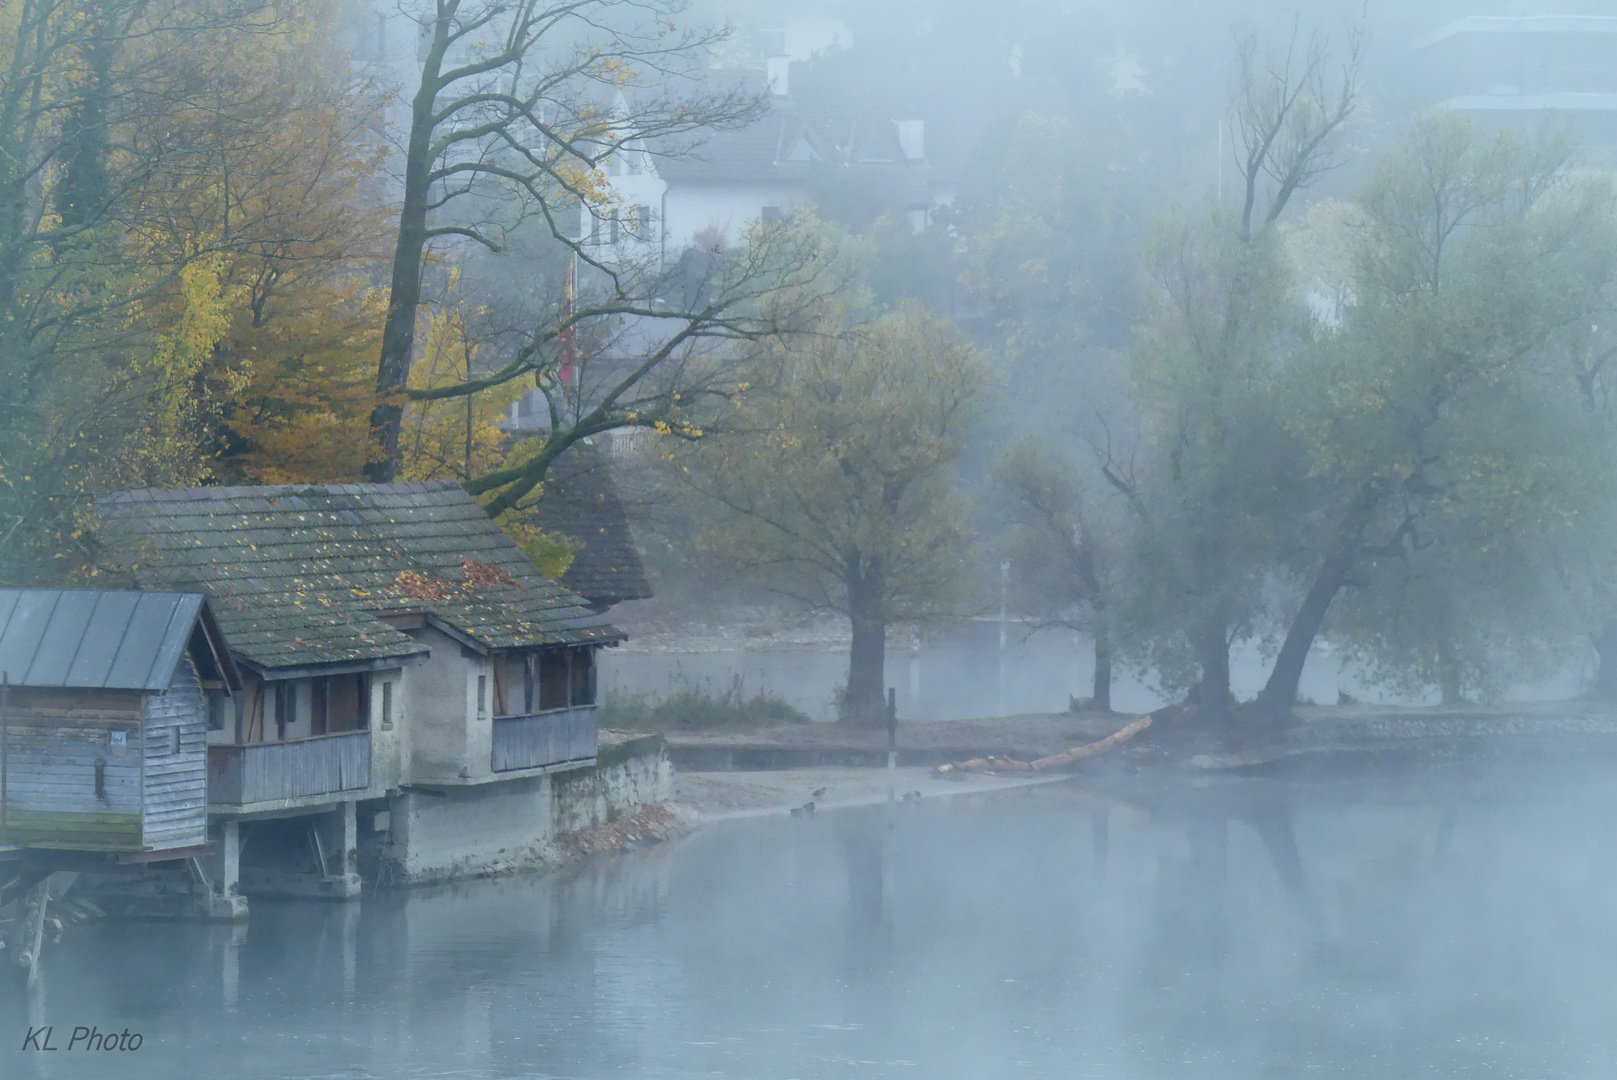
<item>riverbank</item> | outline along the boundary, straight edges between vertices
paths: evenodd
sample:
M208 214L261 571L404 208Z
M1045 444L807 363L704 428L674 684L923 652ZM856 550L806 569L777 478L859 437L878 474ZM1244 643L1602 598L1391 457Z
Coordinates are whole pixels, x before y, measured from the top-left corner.
M715 772L677 771L674 778L675 805L695 811L706 821L787 813L813 802L816 812L887 802L889 785L887 769L855 766L832 766L777 770L721 771ZM1048 782L1055 777L1030 778L1014 776L970 775L955 779L940 779L928 768L911 766L895 770L894 795L903 801L930 800L952 796L983 793Z
M1238 752L1230 752L1210 737L1186 738L1169 718L1138 738L1091 761L1091 766L1143 769L1240 770L1301 766L1343 755L1510 753L1544 748L1617 753L1617 708L1585 700L1444 707L1396 707L1373 705L1300 706L1296 724ZM885 729L818 723L776 726L741 732L689 733L668 736L669 757L680 772L710 774L882 768L886 763L887 737ZM993 756L1029 761L1107 737L1137 718L1135 714L1084 712L1027 714L1002 718L937 722L898 722L897 741L899 765L923 773L937 765Z

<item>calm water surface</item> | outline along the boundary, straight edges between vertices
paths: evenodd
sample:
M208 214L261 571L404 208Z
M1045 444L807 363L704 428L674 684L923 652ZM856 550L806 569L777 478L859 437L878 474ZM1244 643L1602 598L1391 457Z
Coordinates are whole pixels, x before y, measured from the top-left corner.
M1605 768L1586 765L1576 773L1518 768L1367 783L1293 784L1247 779L1154 791L1075 782L995 796L714 825L679 843L638 851L567 877L505 879L369 900L359 907L257 904L248 928L156 923L96 926L48 950L41 988L30 996L8 972L0 987L0 1074L9 1077L227 1077L1065 1078L1242 1080L1301 1077L1608 1078L1617 1074L1617 805ZM137 1053L16 1052L28 1024L54 1024L58 1047L75 1024L142 1032Z

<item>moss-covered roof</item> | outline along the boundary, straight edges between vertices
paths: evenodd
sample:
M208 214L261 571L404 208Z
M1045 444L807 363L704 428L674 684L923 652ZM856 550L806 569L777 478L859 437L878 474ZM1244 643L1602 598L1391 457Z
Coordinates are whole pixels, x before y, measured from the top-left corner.
M423 612L454 633L488 650L620 640L622 635L589 609L584 599L544 577L460 486L449 481L381 485L295 485L124 491L98 502L102 539L133 560L141 587L205 591L234 651L265 669L407 657L427 652L426 647L378 618L389 613Z

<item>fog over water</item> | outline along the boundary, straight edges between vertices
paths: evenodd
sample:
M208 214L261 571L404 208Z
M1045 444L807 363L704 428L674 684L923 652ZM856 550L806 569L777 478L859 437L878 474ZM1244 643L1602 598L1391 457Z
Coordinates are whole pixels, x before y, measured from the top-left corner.
M1614 1080L1617 1068L1617 0L0 0L0 605L0 638L34 673L3 672L0 879L0 1080ZM875 806L828 803L883 779L826 762L867 759L893 691L903 721L982 720L913 793ZM84 591L164 590L164 660L114 683L145 623ZM814 761L814 773L677 777L658 727L693 761ZM139 1048L85 1049L90 1034L138 1035ZM1022 752L1069 729L1084 747Z
M93 1056L2 1051L6 1077L828 1077L1115 1077L1212 1080L1295 1077L1605 1078L1615 1057L1617 849L1608 821L1617 804L1599 769L1547 773L1515 764L1308 787L1258 779L1202 784L1167 794L1122 783L1074 781L995 796L826 814L722 823L675 844L635 852L566 876L496 880L381 897L357 906L261 904L247 928L155 923L98 926L52 949L37 993L6 984L4 1025L91 1023L145 1033L142 1052Z

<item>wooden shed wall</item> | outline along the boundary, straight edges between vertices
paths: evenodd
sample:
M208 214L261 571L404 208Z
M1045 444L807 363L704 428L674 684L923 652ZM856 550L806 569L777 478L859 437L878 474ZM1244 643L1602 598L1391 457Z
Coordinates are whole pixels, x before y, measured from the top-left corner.
M12 691L7 739L6 814L9 839L132 850L141 848L141 697L135 693L51 691ZM124 745L113 745L113 732L124 732ZM102 774L99 793L97 782L98 764Z
M177 667L168 690L148 697L145 704L144 741L144 843L148 848L167 849L207 843L206 774L207 736L205 697L192 659L188 654ZM174 753L176 727L179 731L178 753Z

